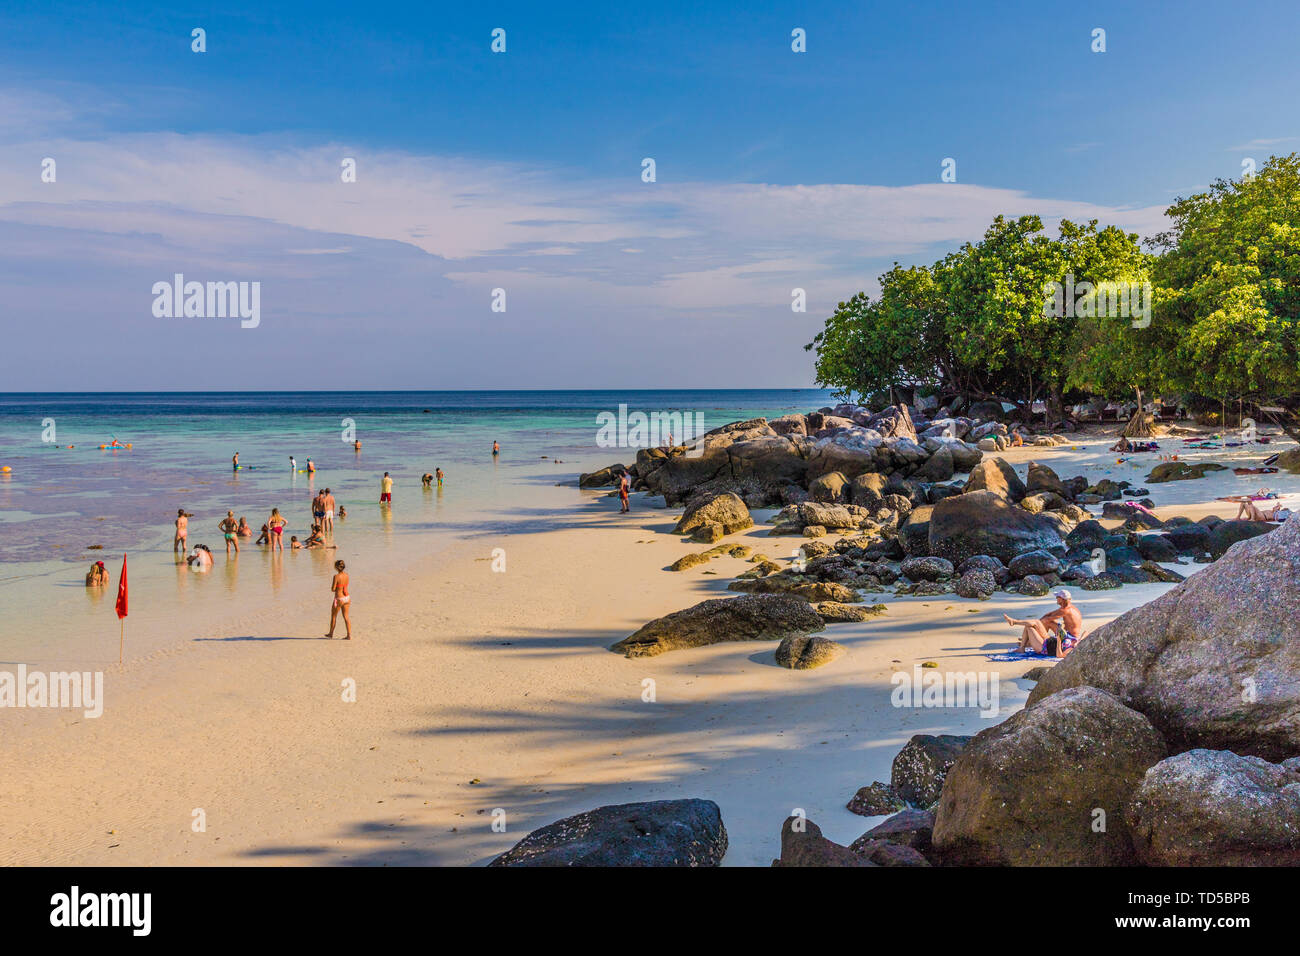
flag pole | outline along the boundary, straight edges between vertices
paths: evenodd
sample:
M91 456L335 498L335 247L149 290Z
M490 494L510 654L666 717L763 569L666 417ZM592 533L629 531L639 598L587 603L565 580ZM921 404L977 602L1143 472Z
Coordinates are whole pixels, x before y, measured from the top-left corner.
M124 642L124 619L120 618L120 628L119 661L119 665L122 665Z

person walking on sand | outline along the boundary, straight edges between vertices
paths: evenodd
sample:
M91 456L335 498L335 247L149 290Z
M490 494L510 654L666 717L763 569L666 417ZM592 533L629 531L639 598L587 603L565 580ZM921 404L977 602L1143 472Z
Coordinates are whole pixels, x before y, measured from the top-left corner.
M282 535L287 523L276 507L272 511L267 523L270 533L270 547L272 551L278 550L283 552L283 540Z
M235 553L239 554L239 547L237 538L239 525L232 511L228 511L227 517L219 523L219 529L223 532L225 540L226 552L228 557L233 544Z
M1008 625L1022 627L1022 633L1016 652L1023 652L1031 648L1037 653L1064 658L1084 636L1082 613L1072 602L1069 590L1059 589L1052 594L1059 606L1036 620L1016 620L1007 615L1003 615Z
M392 497L391 493L393 484L393 480L386 470L381 480L381 489L380 500L381 504L391 504Z
M346 632L345 640L352 640L349 611L350 597L348 590L349 577L345 569L345 562L341 559L335 561L334 566L336 571L331 584L331 591L333 596L329 630L325 636L332 639L334 633L337 617L341 609L345 624Z
M628 472L623 471L620 477L618 491L621 503L621 508L620 513L626 513L630 512L629 494L630 488L630 476Z
M186 549L186 542L188 531L188 515L183 508L178 510L175 522L174 547L174 553L184 553Z

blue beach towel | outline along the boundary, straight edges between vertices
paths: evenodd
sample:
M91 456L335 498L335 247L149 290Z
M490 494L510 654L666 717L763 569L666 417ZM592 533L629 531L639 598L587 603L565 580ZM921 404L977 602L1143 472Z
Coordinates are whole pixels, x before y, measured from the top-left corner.
M1032 660L1057 660L1057 658L1051 655L1042 654L1032 651L1022 651L1020 652L1011 652L996 654L986 655L986 659L993 662L1010 662Z

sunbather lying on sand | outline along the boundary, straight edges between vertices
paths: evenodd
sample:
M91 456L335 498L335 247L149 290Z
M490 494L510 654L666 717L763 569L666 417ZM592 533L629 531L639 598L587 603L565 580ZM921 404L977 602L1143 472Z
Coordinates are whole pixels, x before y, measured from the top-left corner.
M1004 618L1009 625L1023 628L1017 651L1024 651L1031 648L1037 653L1060 657L1066 656L1084 636L1082 613L1072 602L1070 591L1060 588L1053 593L1059 607L1036 620L1015 620L1004 614Z
M1248 520L1268 522L1273 521L1285 521L1291 516L1291 510L1284 507L1282 503L1278 502L1270 509L1266 511L1262 510L1250 500L1245 500L1240 502L1239 510L1236 516L1237 521L1243 518Z

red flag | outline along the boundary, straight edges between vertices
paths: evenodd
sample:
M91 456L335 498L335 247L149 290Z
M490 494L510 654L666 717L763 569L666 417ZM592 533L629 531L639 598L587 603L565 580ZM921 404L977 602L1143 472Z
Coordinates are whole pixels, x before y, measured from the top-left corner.
M120 578L116 606L116 612L119 619L125 618L128 614L128 592L127 559L124 553L123 563Z

